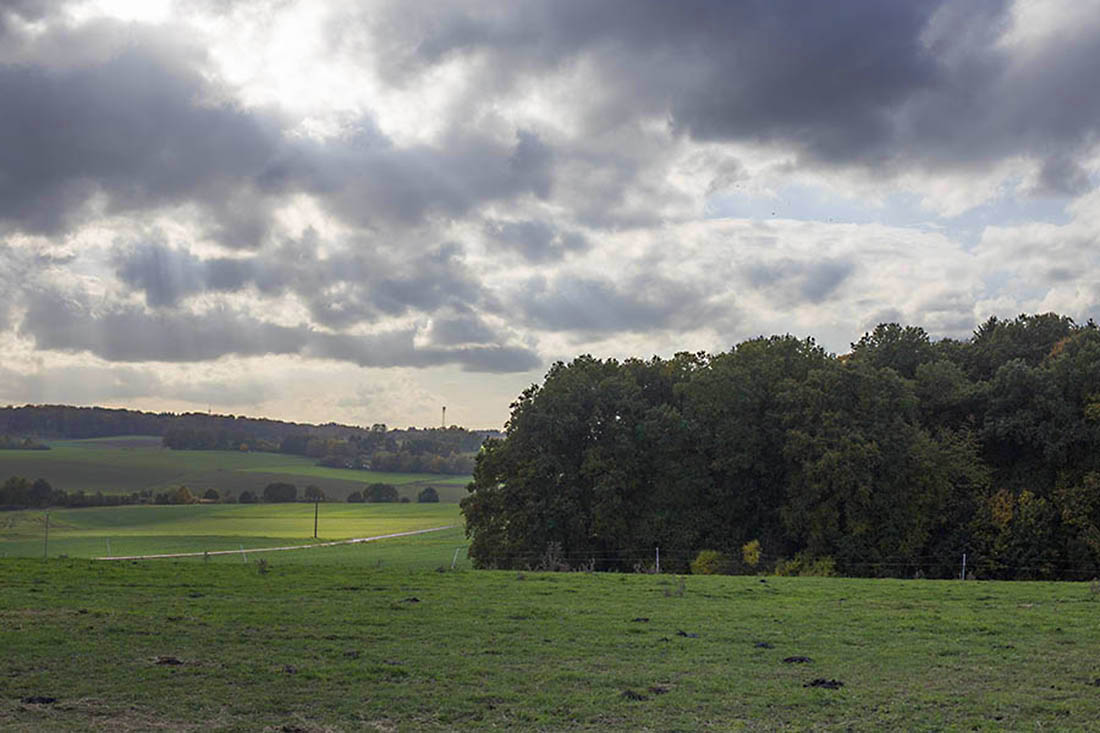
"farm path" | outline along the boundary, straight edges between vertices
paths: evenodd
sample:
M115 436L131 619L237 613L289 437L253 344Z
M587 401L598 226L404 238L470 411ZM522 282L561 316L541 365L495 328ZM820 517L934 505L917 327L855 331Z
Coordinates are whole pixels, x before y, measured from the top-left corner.
M455 528L457 524L439 527L408 531L376 536L324 542L302 545L231 550L220 550L205 552L196 552L123 556L104 556L92 558L96 560L136 560L178 558L239 554L247 554L265 552L299 550L369 542L393 538L409 536Z

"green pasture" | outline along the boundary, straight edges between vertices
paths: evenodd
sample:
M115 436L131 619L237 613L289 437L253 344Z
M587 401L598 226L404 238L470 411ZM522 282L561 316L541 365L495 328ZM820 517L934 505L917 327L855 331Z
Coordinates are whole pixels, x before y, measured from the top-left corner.
M474 729L631 731L776 730L1094 730L1100 717L1100 591L1086 583L1034 583L530 573L393 568L370 561L299 565L271 552L268 564L189 561L0 560L0 729L16 731L60 730L403 731Z
M179 451L161 447L160 438L148 436L124 436L99 439L52 441L49 451L0 450L0 480L9 476L47 479L54 487L71 492L83 490L89 493L130 493L147 489L159 491L184 485L199 493L211 488L236 495L246 490L260 492L268 483L283 481L296 484L301 492L307 484L319 485L331 499L343 500L354 491L361 491L366 484L379 482L397 485L400 495L415 501L416 495L426 486L435 487L442 502L457 502L464 494L469 477L426 474L391 473L320 467L310 458L274 453L219 451Z
M208 504L177 506L131 506L51 510L47 543L45 511L33 510L0 513L0 557L42 557L45 551L51 556L88 557L199 552L313 544L314 504L299 503L293 504ZM354 504L325 502L318 506L318 542L366 537L463 524L457 504Z

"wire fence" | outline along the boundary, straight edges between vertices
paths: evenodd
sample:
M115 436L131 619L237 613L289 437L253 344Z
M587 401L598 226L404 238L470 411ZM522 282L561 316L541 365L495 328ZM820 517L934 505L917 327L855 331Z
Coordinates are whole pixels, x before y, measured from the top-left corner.
M807 558L760 553L754 566L735 559L729 561L723 574L742 575L829 575L859 577L919 578L938 579L1087 581L1100 578L1100 564L1057 561L1010 562L979 554L961 554L957 556L933 555L867 560L833 560L829 558ZM698 556L697 552L651 548L628 548L615 551L587 552L553 551L504 553L497 555L475 555L477 567L534 570L603 570L635 572L689 573L692 561Z

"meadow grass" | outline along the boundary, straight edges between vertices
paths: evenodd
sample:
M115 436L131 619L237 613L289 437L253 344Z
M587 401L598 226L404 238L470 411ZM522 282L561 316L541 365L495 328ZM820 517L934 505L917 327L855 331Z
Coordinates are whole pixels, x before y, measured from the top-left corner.
M50 510L48 548L45 541L45 511L35 510L0 513L0 557L42 557L45 548L51 556L85 557L215 551L306 544L313 543L314 504L289 504L149 506L131 506ZM391 534L399 532L463 524L457 504L354 504L325 502L319 506L317 542Z
M464 496L469 477L461 476L366 471L320 467L310 458L283 454L256 452L170 450L161 446L160 438L148 436L124 436L98 439L50 441L50 451L0 450L0 480L9 476L22 476L32 479L43 477L57 488L72 492L82 490L89 492L126 493L148 489L159 491L184 485L200 493L210 488L236 494L248 490L258 493L269 483L279 481L295 483L301 492L307 484L317 484L332 498L343 500L354 491L361 491L366 484L380 482L398 485L400 495L413 499L426 486L435 487L443 502L455 502Z
M1100 716L1099 602L1088 584L726 577L674 577L649 575L417 570L350 558L319 565L271 556L268 564L158 561L113 563L78 560L0 560L0 726L6 730L298 730L303 731L505 729L528 730L796 730L1093 729ZM806 686L816 679L843 682L836 690ZM36 696L55 698L53 703L22 702ZM793 656L813 661L784 663Z

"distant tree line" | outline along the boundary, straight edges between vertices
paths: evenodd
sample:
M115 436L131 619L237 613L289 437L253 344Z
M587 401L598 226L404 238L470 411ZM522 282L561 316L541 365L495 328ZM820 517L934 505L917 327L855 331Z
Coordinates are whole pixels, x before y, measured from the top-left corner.
M241 430L226 430L206 431L183 427L170 429L162 439L164 446L175 449L204 450L258 450L304 456L315 459L321 466L389 472L407 472L469 475L473 470L474 456L486 436L484 431L469 431L459 427L432 429L386 430L382 427L363 433L351 433L343 437L324 437L303 432L288 435L276 442L258 439Z
M53 488L49 482L42 478L31 481L23 477L13 476L0 485L0 510L16 510L32 508L61 507L75 508L142 504L181 505L200 503L284 503L300 501L318 502L327 500L324 491L315 485L307 485L300 500L297 487L288 482L271 482L259 493L248 490L242 491L239 497L209 489L199 495L184 486L157 492L148 489L127 494L86 493L82 490L71 492ZM408 497L400 497L397 487L384 483L371 483L361 492L354 492L348 497L347 502L366 502L379 503L409 501ZM439 502L439 495L433 487L426 487L418 495L417 502Z
M732 570L778 569L789 572L834 572L848 575L953 577L965 552L969 569L982 578L1091 578L1100 574L1100 329L1052 313L982 323L970 339L931 341L922 328L883 323L852 345L851 353L833 357L811 340L782 335L746 341L719 355L681 353L670 359L615 361L584 356L552 366L543 383L527 389L514 404L504 439L488 441L477 460L471 492L462 502L472 558L479 567L533 567L550 547L561 557L607 569L631 570L660 546L664 569L686 571L691 561Z
M61 489L55 489L46 479L40 478L33 480L13 475L0 484L0 510L15 510L33 508L58 507L79 508L154 503L162 504L189 503L196 501L185 487L154 494L150 489L129 494L106 494L102 492L88 493L82 490L67 492Z
M123 435L160 435L164 446L175 449L283 452L315 458L321 465L382 471L452 474L469 474L473 467L473 457L485 439L499 433L489 430L468 430L462 427L389 429L379 422L368 428L330 423L315 425L230 415L215 415L204 413L150 413L129 410L55 405L30 405L0 408L0 435L32 436L41 439L58 438L77 439Z

